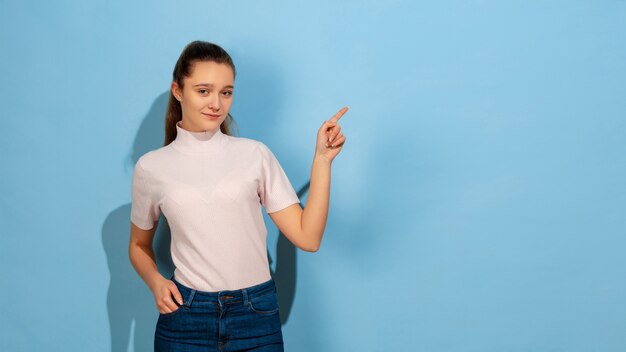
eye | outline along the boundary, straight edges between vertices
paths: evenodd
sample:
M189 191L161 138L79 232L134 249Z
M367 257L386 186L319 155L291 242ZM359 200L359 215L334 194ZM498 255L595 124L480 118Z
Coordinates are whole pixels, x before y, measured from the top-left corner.
M208 94L208 90L204 89L201 89L197 91L202 94L207 94L203 92L207 92Z
M233 92L231 91L226 91L222 93L227 96L232 96Z

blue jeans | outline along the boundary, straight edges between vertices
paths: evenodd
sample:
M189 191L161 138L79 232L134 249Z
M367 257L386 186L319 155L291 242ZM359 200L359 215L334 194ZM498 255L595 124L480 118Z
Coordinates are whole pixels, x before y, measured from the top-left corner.
M171 280L176 284L183 298L183 304L171 313L160 313L156 327L154 345L154 351L252 351L265 352L284 351L283 341L275 281L271 279L263 283L243 289L214 292L198 291L183 285L172 276Z

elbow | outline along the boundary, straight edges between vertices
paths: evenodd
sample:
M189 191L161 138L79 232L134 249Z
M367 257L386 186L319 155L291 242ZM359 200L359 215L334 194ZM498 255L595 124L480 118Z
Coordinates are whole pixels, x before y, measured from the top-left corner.
M135 250L136 244L132 242L131 242L128 247L128 258L132 263L135 255Z
M312 243L314 244L310 244L300 247L304 251L313 253L318 251L320 247L320 244L318 243Z
M128 257L132 263L138 254L138 251L147 251L143 248L147 248L145 246L141 244L134 241L130 241L128 248Z
M291 241L293 245L302 250L308 252L316 252L320 249L321 243L321 235L312 234L304 231L298 232L300 233L289 235L288 237Z

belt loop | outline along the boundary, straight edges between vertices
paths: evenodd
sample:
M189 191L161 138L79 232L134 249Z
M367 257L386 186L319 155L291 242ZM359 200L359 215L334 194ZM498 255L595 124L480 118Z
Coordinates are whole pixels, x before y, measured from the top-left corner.
M243 299L243 305L246 306L248 305L248 293L247 289L243 288L245 289L242 289Z
M196 292L196 290L195 289L191 289L189 295L187 299L184 303L184 305L185 305L189 308Z

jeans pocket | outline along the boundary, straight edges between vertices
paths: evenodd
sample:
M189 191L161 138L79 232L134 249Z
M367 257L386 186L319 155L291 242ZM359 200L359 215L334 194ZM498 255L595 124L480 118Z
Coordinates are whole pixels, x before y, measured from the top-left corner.
M253 297L249 298L248 303L248 309L253 312L259 314L276 314L279 310L278 302L276 292L269 294L257 297Z
M179 305L177 309L171 312L167 313L160 313L159 311L160 316L167 317L175 315L180 312L180 311L184 309L184 305Z

